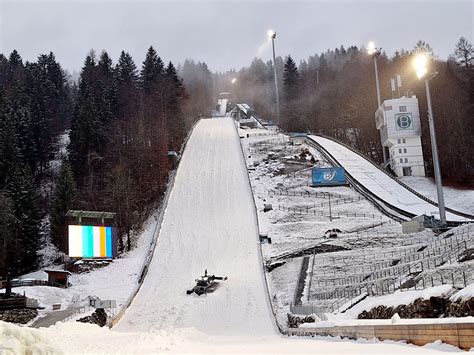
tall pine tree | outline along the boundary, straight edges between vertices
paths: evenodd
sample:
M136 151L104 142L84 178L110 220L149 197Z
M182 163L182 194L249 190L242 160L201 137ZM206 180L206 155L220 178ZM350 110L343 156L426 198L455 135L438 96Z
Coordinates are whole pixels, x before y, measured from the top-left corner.
M13 202L13 206L14 218L18 223L19 228L16 240L12 240L8 241L8 246L13 252L11 270L13 274L19 274L33 270L37 266L38 260L37 252L41 243L42 229L41 222L42 216L39 207L39 195L36 187L34 186L32 176L28 167L18 163L13 170L12 174L8 177L6 190L9 197Z
M66 214L68 210L72 209L77 196L76 185L71 167L68 161L64 159L58 176L55 182L55 187L52 204L52 208L50 216L50 234L53 244L57 247L59 251L66 252L67 221Z

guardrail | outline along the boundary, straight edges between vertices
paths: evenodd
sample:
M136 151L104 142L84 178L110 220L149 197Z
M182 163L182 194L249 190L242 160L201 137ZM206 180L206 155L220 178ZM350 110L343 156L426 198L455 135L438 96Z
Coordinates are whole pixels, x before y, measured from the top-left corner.
M284 329L280 325L277 320L276 312L273 307L270 294L270 289L268 283L267 277L265 271L265 267L263 253L260 242L259 245L259 257L260 259L262 276L265 283L265 290L266 288L268 306L272 312L274 320L274 324L277 328L280 333L284 334ZM247 171L246 175L248 184L251 194L253 203L255 219L257 234L255 237L258 242L259 240L259 231L260 231L257 207L251 183L250 178ZM244 149L241 140L239 143L242 155L242 160L245 167L247 167ZM234 127L238 137L238 130L236 125L234 123Z
M49 286L61 288L65 288L67 287L63 285L55 282L44 280L12 280L11 283L12 287L18 287L39 286ZM6 288L6 280L2 280L1 282L0 280L0 289Z

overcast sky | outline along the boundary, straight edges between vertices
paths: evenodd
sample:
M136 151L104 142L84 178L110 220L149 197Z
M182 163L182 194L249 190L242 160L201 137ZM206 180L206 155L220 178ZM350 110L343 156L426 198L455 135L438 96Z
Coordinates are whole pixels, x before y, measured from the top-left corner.
M138 66L143 60L147 48L152 44L164 61L182 62L187 58L206 62L212 71L220 71L247 66L256 55L267 61L272 54L267 39L267 30L272 27L277 33L276 46L277 56L291 54L297 61L330 48L353 45L361 46L372 40L390 55L398 48L412 49L417 40L422 39L430 43L439 58L447 58L454 50L455 43L463 35L473 42L474 0L390 0L277 1L256 0L252 1L233 0L213 1L113 1L109 0L93 1L82 1L0 0L0 52L7 55L15 48L25 60L34 60L38 54L53 51L61 64L70 71L80 70L86 55L91 48L99 52L104 48L116 61L122 49L130 52Z

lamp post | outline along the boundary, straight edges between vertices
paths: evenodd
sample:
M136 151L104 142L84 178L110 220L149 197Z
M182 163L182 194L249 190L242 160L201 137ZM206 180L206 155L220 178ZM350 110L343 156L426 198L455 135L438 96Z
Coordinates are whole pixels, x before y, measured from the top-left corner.
M231 84L232 92L230 96L230 97L232 100L236 100L235 85L236 81L237 83L237 78L232 78L231 80Z
M376 83L377 97L378 107L382 106L381 105L381 98L379 81L378 74L377 61L377 57L380 56L381 52L381 48L376 48L374 42L369 42L368 47L368 54L372 56L374 61L375 75Z
M280 118L279 99L279 95L278 84L276 67L275 54L275 46L274 42L276 37L276 32L272 30L268 30L268 36L270 37L272 41L273 59L274 79L275 83L276 97L276 104L277 126L280 122Z
M437 75L437 73L428 73L428 56L424 53L420 53L416 55L413 63L415 68L418 79L424 79L427 98L428 114L428 120L429 124L432 154L436 185L437 189L438 203L441 227L446 227L446 216L443 191L442 186L442 179L440 169L435 130L430 91L429 85L429 81Z

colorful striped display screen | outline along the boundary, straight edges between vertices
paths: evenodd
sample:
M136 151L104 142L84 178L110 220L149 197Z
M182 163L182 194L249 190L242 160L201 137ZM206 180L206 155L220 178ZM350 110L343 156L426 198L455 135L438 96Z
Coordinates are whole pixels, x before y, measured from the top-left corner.
M112 227L98 226L74 225L69 225L68 229L69 257L94 258L113 258L113 247Z

